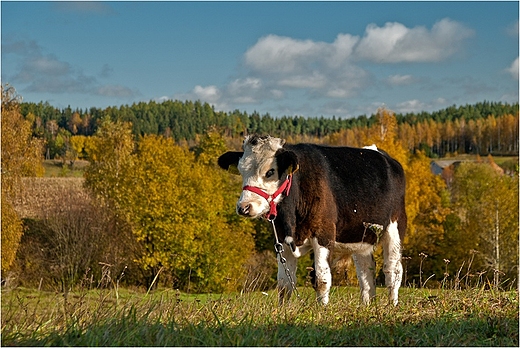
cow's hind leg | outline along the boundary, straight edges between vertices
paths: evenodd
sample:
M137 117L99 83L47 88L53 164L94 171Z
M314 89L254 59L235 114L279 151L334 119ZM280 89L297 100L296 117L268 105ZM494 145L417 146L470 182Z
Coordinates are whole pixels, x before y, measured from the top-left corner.
M403 271L401 260L401 242L398 229L398 222L394 221L388 225L387 230L382 239L383 247L384 264L383 269L385 276L385 283L389 293L389 301L395 305L398 303L398 292L401 284Z
M314 285L316 292L318 302L325 305L329 302L329 293L331 286L332 282L332 278L330 266L329 262L330 260L330 253L329 249L323 246L319 245L318 241L314 238L312 242L314 253L314 264L315 278Z
M291 249L288 247L283 251L282 255L286 261L283 264L278 255L278 272L277 276L278 284L279 304L282 305L285 301L289 299L293 291L293 286L296 286L296 277L297 259L289 249Z
M375 271L375 262L373 256L373 246L370 245L366 251L360 253L356 253L352 255L356 268L356 272L361 292L361 302L364 304L369 304L376 294L374 277Z

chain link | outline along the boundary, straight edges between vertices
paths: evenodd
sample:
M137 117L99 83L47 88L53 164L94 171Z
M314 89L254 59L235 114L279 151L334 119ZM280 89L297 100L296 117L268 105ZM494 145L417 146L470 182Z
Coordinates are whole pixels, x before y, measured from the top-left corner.
M283 245L279 242L275 225L274 220L275 219L271 219L268 221L270 221L272 225L275 238L275 242L274 247L276 253L279 258L280 263L283 265L285 273L291 285L292 290L299 299L300 299L300 297L290 271L287 266L287 261L283 256L282 254L284 250Z

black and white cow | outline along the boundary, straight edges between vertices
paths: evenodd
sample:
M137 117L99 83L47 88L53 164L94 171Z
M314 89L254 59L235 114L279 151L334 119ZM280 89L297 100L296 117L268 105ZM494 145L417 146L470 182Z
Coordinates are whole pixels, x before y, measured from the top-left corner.
M327 304L332 281L331 264L347 254L353 257L361 290L361 301L367 305L375 295L373 250L379 241L383 243L385 283L388 289L390 302L397 305L403 270L401 263L401 242L405 233L407 222L405 210L405 179L402 166L387 154L373 146L365 148L334 147L303 143L294 145L286 144L285 140L268 136L261 137L254 135L245 137L242 152L228 152L219 157L218 163L224 170L236 165L243 179L243 190L237 204L237 213L250 218L265 217L274 221L279 240L287 245L283 253L291 277L295 280L297 259L312 249L314 253L314 285L319 303ZM278 265L278 284L281 302L290 297L292 290L290 282L279 260Z

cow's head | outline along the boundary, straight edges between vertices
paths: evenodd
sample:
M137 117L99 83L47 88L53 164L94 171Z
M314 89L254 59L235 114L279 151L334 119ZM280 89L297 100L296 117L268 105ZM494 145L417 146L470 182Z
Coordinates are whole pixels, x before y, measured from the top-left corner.
M288 174L297 168L297 158L295 153L291 151L286 151L283 147L285 140L268 136L261 137L256 135L245 137L242 152L228 152L219 157L218 163L221 168L232 171L233 169L237 168L243 179L243 187L251 186L258 188L269 195L273 195L279 188L287 177ZM270 208L269 201L258 194L247 190L243 190L237 204L236 210L238 214L253 218L261 216L269 212ZM282 198L281 194L273 200L278 204Z

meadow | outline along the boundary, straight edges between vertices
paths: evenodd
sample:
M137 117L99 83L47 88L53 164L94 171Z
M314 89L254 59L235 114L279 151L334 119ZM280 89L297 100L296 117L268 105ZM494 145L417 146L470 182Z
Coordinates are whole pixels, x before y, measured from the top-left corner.
M44 160L42 164L45 169L45 177L75 177L79 178L83 177L84 173L84 169L88 166L89 162L84 160L75 160L71 165L70 161L66 162L59 160Z
M298 288L299 297L294 297L284 306L277 306L276 291L221 294L188 294L170 289L160 289L148 292L113 287L102 289L79 289L65 296L61 293L19 288L2 291L2 307L1 332L2 346L515 346L519 346L519 307L517 290L496 291L485 286L465 290L401 288L400 302L397 307L387 305L386 289L378 288L375 302L369 306L360 306L358 287L333 287L329 306L317 305L312 287Z

